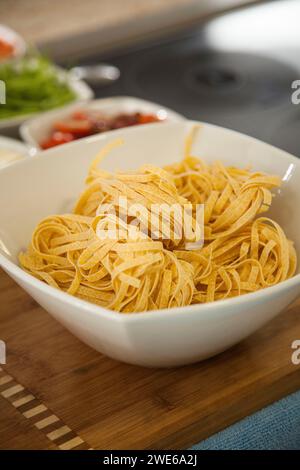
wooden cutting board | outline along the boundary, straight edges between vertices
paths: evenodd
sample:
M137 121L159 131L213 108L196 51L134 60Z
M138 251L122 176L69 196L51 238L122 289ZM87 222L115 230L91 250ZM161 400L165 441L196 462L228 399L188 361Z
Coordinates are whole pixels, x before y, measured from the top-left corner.
M0 449L62 449L66 448L85 449L181 449L192 445L278 399L300 388L300 366L293 365L291 360L293 340L300 339L300 301L296 302L283 314L246 340L223 354L199 364L179 368L159 370L126 365L105 357L86 346L68 332L40 307L4 273L0 270L0 338L7 343L7 363L0 371Z

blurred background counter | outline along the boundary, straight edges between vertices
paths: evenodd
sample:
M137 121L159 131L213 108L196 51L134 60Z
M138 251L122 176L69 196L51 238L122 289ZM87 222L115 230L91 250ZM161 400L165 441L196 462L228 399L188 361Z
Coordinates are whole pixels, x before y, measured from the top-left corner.
M255 2L255 0L113 0L74 0L66 2L59 0L0 0L0 17L5 24L18 31L28 41L37 46L57 60L74 59L90 54L102 52L141 41L168 35L174 31L192 26L218 13Z

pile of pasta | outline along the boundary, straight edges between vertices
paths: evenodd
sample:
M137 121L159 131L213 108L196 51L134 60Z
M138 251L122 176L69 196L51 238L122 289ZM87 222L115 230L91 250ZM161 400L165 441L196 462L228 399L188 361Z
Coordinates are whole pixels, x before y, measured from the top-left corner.
M86 182L86 187L76 203L73 213L48 217L39 223L34 232L28 250L19 254L20 265L30 274L56 288L109 309L124 313L140 312L214 301L252 292L278 283L292 276L296 269L297 260L295 249L278 223L262 215L268 210L272 202L272 189L281 185L278 177L243 169L224 166L220 161L209 165L192 155L188 144L184 159L165 168L146 165L134 172L122 173L110 173L100 169L99 164L104 157L118 142L105 148L92 163ZM176 217L171 220L171 236L166 237L163 212L157 219L155 239L151 237L147 223L141 214L138 228L132 237L130 220L126 221L118 203L120 196L125 196L129 202L142 204L149 212L153 204L169 204L190 205L192 209L189 240L178 234ZM198 248L188 249L188 243L197 241L197 218L194 212L198 204L204 204L204 245ZM98 237L99 227L105 231L112 221L119 227L118 237ZM102 211L103 204L114 210Z

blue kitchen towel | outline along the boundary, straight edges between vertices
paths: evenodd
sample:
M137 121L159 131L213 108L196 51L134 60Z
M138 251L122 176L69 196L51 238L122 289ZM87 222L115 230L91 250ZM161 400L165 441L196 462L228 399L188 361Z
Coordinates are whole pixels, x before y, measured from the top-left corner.
M193 450L300 450L300 390L250 416L218 433L192 447Z

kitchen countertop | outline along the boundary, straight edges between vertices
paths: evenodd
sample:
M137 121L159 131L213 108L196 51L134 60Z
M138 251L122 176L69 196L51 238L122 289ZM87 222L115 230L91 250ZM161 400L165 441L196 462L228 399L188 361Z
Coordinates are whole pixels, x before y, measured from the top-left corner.
M82 57L86 54L104 51L149 38L170 33L176 29L192 25L210 16L232 8L255 2L255 0L85 0L75 0L62 2L59 0L0 0L0 17L5 19L6 24L19 32L28 41L39 46L46 52L57 59Z
M0 449L87 449L183 449L201 441L272 403L300 389L300 365L294 364L291 359L293 352L291 345L300 335L299 311L300 299L289 306L287 310L248 338L223 353L200 363L177 368L161 369L138 367L115 361L96 352L80 341L58 323L0 269L0 338L6 343L7 363L0 368ZM264 411L263 420L274 437L282 430L286 437L290 435L289 445L297 439L296 426L298 418L292 411L300 402L284 400L284 413L289 408L291 413L289 425L280 418L281 405L275 412ZM259 429L257 418L252 418L246 427L252 431L248 436L254 438L253 432ZM279 417L281 428L270 422L272 416ZM292 421L296 431L288 433ZM244 428L241 422L239 429L240 435ZM212 441L201 444L212 446ZM230 431L225 432L225 437L229 437ZM261 438L261 445L266 440Z

